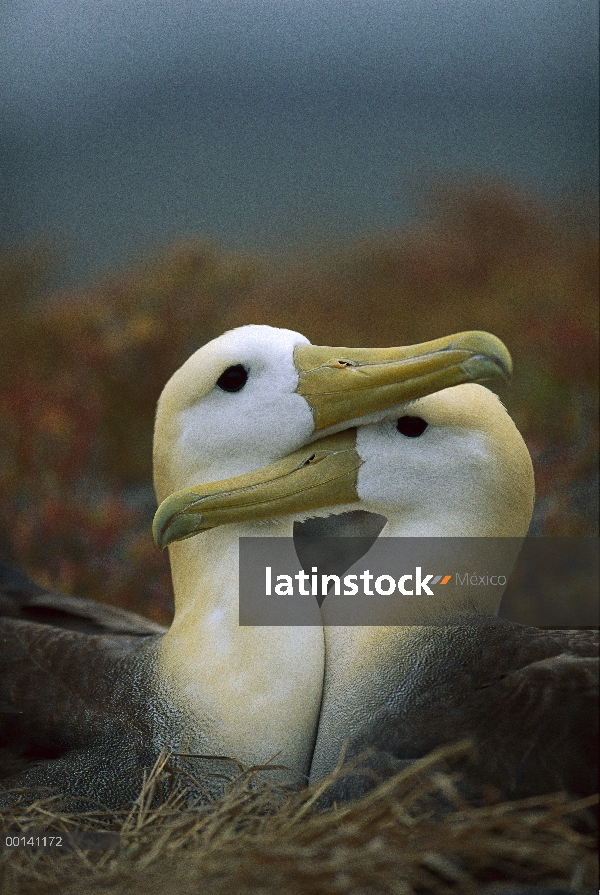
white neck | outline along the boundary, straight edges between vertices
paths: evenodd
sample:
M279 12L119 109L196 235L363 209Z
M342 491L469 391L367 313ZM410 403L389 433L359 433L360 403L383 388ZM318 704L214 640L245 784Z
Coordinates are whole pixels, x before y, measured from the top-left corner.
M438 501L413 506L407 505L399 512L397 506L386 507L379 502L371 506L368 500L361 501L361 509L385 515L388 520L381 534L384 537L426 537L430 538L443 537L506 537L510 533L498 525L498 514L485 498L484 493L466 492L463 500L451 500L449 509L445 506L444 493L440 493Z
M368 500L361 501L361 508L385 515L388 520L378 538L402 537L432 539L424 542L423 567L464 573L473 569L475 563L489 563L493 569L498 561L498 549L501 544L504 569L511 569L520 549L521 538L518 530L511 533L515 536L501 538L508 533L495 525L495 517L485 502L478 503L476 493L465 501L464 511L445 512L442 495L438 505L432 507L429 516L423 506L412 508L407 504L400 513L397 507L387 507L380 502L370 506ZM409 642L418 632L419 626L443 623L465 613L481 613L494 616L498 613L504 587L475 587L470 586L446 591L438 586L435 590L435 601L422 604L417 600L409 600L406 605L406 618L399 617L398 626L327 626L327 600L324 605L324 613L327 672L326 693L337 679L349 685L358 663L370 656L386 655L404 641ZM457 538L448 549L441 539Z
M162 680L169 686L171 699L191 720L198 732L200 747L212 749L214 754L228 755L248 764L264 763L278 753L275 763L287 765L300 774L308 774L320 706L324 668L324 643L322 627L243 627L239 625L239 564L238 541L240 536L292 536L292 520L264 524L227 525L175 544L169 547L175 596L175 618L159 649L159 669Z

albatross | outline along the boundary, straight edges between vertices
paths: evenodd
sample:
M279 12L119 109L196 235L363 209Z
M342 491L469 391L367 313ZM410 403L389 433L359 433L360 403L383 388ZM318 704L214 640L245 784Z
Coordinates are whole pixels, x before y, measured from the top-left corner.
M295 779L309 773L323 688L324 643L321 623L297 628L242 629L237 623L237 551L239 535L257 530L255 524L228 518L228 524L194 540L174 539L169 549L175 597L175 618L165 635L87 634L10 618L1 621L0 746L24 762L24 770L4 781L6 786L36 790L46 787L77 799L89 798L117 806L137 795L140 767L152 765L163 748L236 759L246 765L265 764L275 755ZM486 380L509 373L510 357L500 341L486 333L462 333L416 346L387 349L342 349L314 346L298 333L259 325L228 332L193 354L167 384L158 403L154 442L154 484L159 503L176 491L251 472L315 440L359 423L377 420L390 407L456 383ZM261 534L276 533L278 525L259 524Z
M440 745L469 739L475 752L458 767L465 776L465 794L476 799L486 786L511 799L562 790L586 796L597 791L598 631L541 630L496 618L502 591L485 600L459 589L450 601L440 587L437 602L429 599L427 612L408 600L406 616L391 626L330 625L331 594L321 606L325 637L325 674L317 737L311 764L310 781L319 781L335 768L343 752L349 758L372 751L362 766L365 774L342 779L330 793L331 800L352 797ZM342 514L357 508L387 518L382 537L520 539L526 536L535 499L532 463L522 438L497 396L479 384L459 384L386 411L380 420L316 441L279 462L234 480L175 493L160 507L156 518L162 540L189 536L215 519L224 522L230 513L240 520L292 512L297 520L329 512Z

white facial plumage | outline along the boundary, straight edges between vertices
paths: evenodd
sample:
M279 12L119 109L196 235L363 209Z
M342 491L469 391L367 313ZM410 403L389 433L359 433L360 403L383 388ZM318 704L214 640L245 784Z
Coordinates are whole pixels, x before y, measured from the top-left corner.
M526 534L533 508L534 494L533 468L527 448L514 423L495 394L479 384L462 384L416 400L403 407L403 414L421 419L428 425L418 437L407 437L398 430L398 416L396 412L378 424L359 427L357 433L357 451L363 462L358 474L357 490L362 509L386 515L390 521L383 534L400 536L521 537Z
M154 480L158 503L175 490L248 472L292 452L310 439L314 426L311 409L305 399L295 392L298 382L298 373L293 362L293 350L296 345L309 344L305 337L293 331L260 325L250 325L227 332L196 351L175 373L164 388L158 404L154 445ZM242 365L248 373L244 387L236 392L227 392L217 386L218 379L229 367Z

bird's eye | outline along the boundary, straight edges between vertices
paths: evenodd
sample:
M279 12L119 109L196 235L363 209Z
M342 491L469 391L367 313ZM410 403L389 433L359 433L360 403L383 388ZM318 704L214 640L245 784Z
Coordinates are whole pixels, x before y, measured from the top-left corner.
M402 435L413 438L421 436L428 426L428 423L420 417L410 416L404 416L398 419L396 428Z
M240 364L227 368L222 374L217 381L217 385L223 390L227 392L236 392L241 390L244 386L248 378L248 374L245 368Z

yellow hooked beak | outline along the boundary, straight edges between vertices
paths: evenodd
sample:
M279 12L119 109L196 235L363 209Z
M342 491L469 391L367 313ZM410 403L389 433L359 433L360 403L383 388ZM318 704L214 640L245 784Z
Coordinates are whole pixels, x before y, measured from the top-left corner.
M163 548L174 541L181 540L223 524L280 516L331 505L343 504L359 500L356 488L358 470L362 462L355 449L356 429L350 429L324 438L256 471L214 483L187 488L173 493L160 505L154 518L153 533L156 544Z
M486 332L469 331L412 346L391 348L336 348L307 345L295 346L294 363L299 372L299 381L296 391L306 399L313 411L315 430L320 431L344 422L354 421L366 415L466 382L484 382L500 377L509 378L512 372L512 362L509 352L500 339Z

